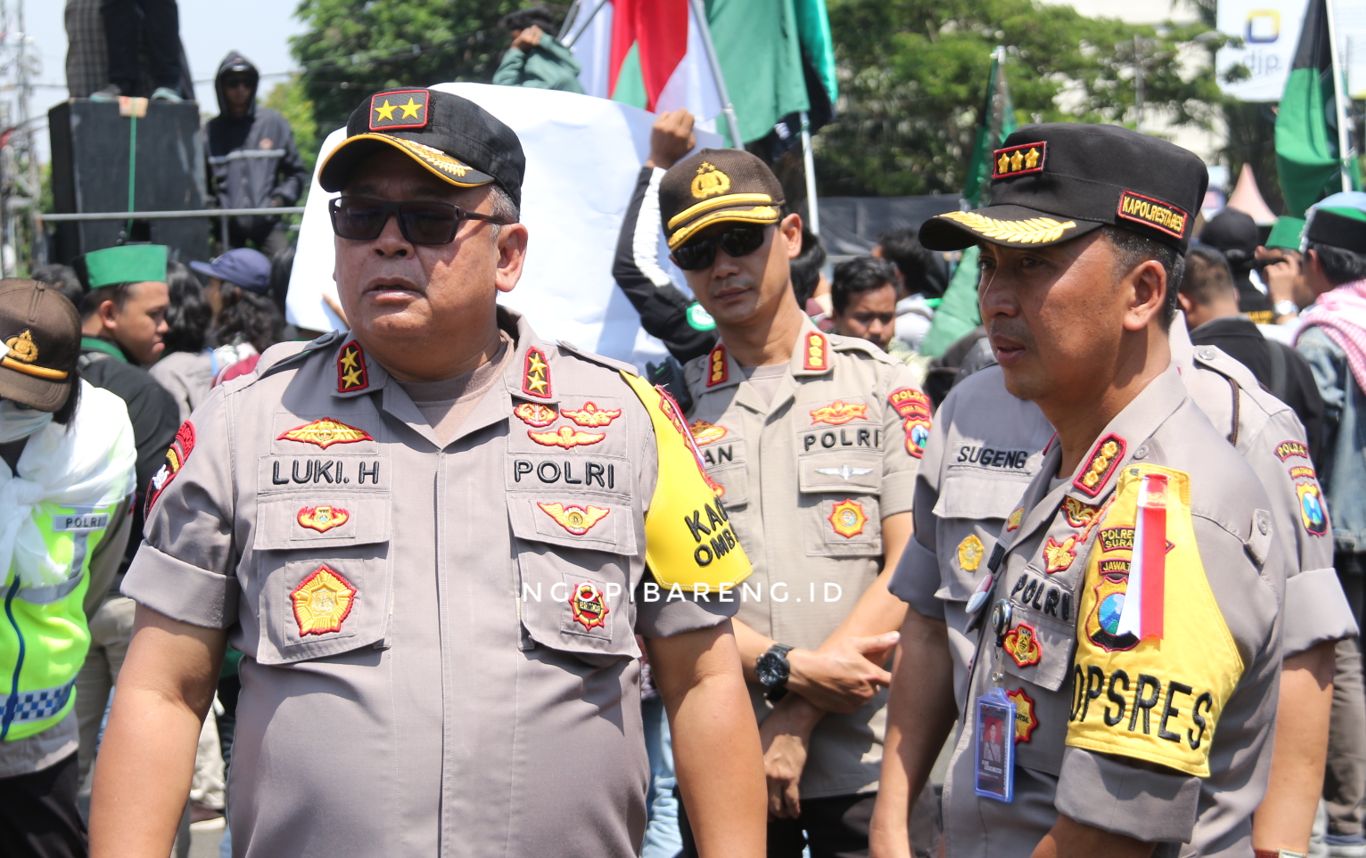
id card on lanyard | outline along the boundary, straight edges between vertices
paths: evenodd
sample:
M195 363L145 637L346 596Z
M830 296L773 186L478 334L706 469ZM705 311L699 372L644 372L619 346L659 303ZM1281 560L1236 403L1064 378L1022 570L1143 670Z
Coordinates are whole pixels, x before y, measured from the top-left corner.
M1013 800L1015 742L1015 705L1000 688L994 688L977 700L974 733L975 791L978 796L1008 803Z

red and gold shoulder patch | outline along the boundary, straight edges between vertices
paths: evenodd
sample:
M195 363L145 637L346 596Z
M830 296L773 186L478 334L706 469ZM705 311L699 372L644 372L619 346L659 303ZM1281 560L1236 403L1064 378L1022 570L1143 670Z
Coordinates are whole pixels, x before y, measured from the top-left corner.
M326 564L322 564L291 592L293 610L300 636L329 634L340 631L344 622L352 610L358 591L346 578Z
M393 90L376 94L371 97L368 127L370 131L387 131L397 129L419 129L427 126L429 119L429 107L430 93L424 89L412 89L408 90Z
M1326 509L1322 499L1321 491L1317 482L1296 484L1296 489L1299 502L1302 522L1307 532L1314 536L1324 536L1328 531L1329 524Z
M597 444L607 437L605 434L584 431L567 426L562 426L557 430L543 431L539 432L528 430L528 436L538 444L566 449Z
M913 458L919 459L923 457L924 447L928 440L932 422L932 405L928 396L920 390L907 387L894 390L888 395L888 403L903 420L903 429L905 433L905 447L907 454Z
M276 439L311 444L325 449L334 444L346 444L374 440L368 432L331 418L323 418L285 431Z
M694 439L699 446L710 444L720 440L729 433L725 427L699 420L692 423L691 432Z
M1060 544L1051 535L1047 538L1043 551L1043 556L1045 563L1045 572L1050 575L1056 574L1067 570L1075 559L1077 539L1076 535L1069 535Z
M521 403L513 411L514 415L527 424L535 428L544 428L555 422L559 415L554 408L538 403Z
M850 498L834 505L828 518L834 532L843 538L850 539L862 533L867 523L868 519L862 505Z
M1118 435L1110 434L1098 441L1079 476L1072 483L1077 490L1090 497L1096 497L1102 492L1109 479L1118 468L1123 458L1126 448L1126 442Z
M196 434L192 423L186 419L178 429L171 445L165 453L165 460L162 466L153 477L148 488L144 514L148 515L159 496L169 485L184 465L195 445Z
M586 506L568 505L557 503L537 502L537 506L562 528L573 535L580 536L587 533L610 513L610 509L591 505Z
M549 366L544 352L537 347L528 347L524 359L524 372L522 386L522 391L525 395L545 399L553 398L553 390Z
M323 533L345 524L351 517L346 509L329 505L321 505L314 507L301 507L296 516L296 521L302 527Z
M572 620L580 624L587 631L605 626L606 618L610 611L603 592L595 584L584 582L574 587L569 602Z
M862 403L846 403L840 399L827 405L811 410L810 416L812 424L844 425L856 419L867 419L867 405Z
M829 344L828 339L824 334L817 331L810 331L806 336L803 357L803 370L822 372L830 369L829 354Z
M1290 458L1295 457L1310 459L1309 453L1305 444L1296 440L1290 439L1280 442L1277 446L1275 452L1278 458L1284 461Z
M1100 507L1088 505L1068 495L1062 502L1062 509L1065 519L1070 526L1085 530L1096 520L1100 511Z
M709 353L708 360L707 388L713 387L728 381L729 376L728 363L724 346L718 342Z
M1125 189L1119 197L1116 214L1120 218L1143 225L1179 239L1183 238L1186 234L1190 219L1189 213L1175 204Z
M616 419L620 417L622 413L620 409L601 409L593 401L587 401L581 409L573 410L561 409L562 415L578 425L584 427L599 428L608 426Z
M1037 637L1036 629L1030 624L1021 622L1008 631L1001 644L1006 653L1018 667L1027 667L1037 664L1041 661L1042 649Z
M1016 743L1029 743L1035 730L1039 726L1034 699L1022 688L1007 692L1007 696L1015 705L1015 739Z
M1047 141L1039 141L995 150L993 154L992 171L993 180L1044 172L1047 148Z
M337 379L337 391L342 394L363 390L368 387L368 370L366 360L362 349L354 340L344 346L339 353L336 361Z

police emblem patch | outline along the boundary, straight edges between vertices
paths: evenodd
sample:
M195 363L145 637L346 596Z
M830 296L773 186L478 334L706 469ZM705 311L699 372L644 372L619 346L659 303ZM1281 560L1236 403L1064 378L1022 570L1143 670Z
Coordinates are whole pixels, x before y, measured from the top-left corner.
M1289 469L1289 474L1292 480L1298 480L1302 479L1317 480L1315 468L1306 466L1296 466Z
M1328 520L1326 511L1318 484L1316 483L1297 484L1296 489L1299 501L1301 518L1307 532L1315 536L1322 536L1326 534L1328 529Z
M1021 622L1009 630L1003 638L1001 646L1014 663L1020 667L1027 667L1040 663L1042 655L1042 649L1037 637L1037 631L1033 626L1027 623Z
M310 444L326 449L334 444L346 444L374 440L368 432L331 418L322 418L286 431L277 437L277 440L284 440Z
M428 113L430 94L426 89L421 90L397 90L379 93L371 97L369 124L369 131L384 131L396 129L417 129L426 127L429 120Z
M724 427L699 420L692 423L691 430L694 439L699 446L704 446L720 440L728 435L728 430Z
M1125 189L1120 195L1116 213L1118 217L1149 227L1176 238L1180 239L1184 237L1190 218L1185 210L1174 204Z
M535 442L542 445L570 449L576 447L597 444L607 437L604 433L589 432L567 426L562 426L557 430L540 432L528 430L528 436Z
M38 346L34 341L30 330L26 329L19 334L5 340L6 352L0 352L4 356L31 365L37 361L39 354Z
M694 198L699 200L727 193L731 187L731 178L709 162L704 161L699 165L690 186L691 193Z
M1006 697L1015 703L1015 743L1029 743L1033 733L1039 724L1035 711L1035 703L1025 690L1022 688L1007 692Z
M622 413L620 409L601 409L591 401L587 401L581 409L573 410L561 409L562 415L578 425L584 427L599 428L608 426L616 419L620 417Z
M1085 530L1096 520L1100 511L1100 507L1088 505L1068 495L1062 502L1062 510L1066 521L1072 527Z
M932 423L932 405L927 395L915 388L900 388L891 392L888 397L888 403L903 420L903 429L905 433L905 448L908 455L917 459L923 457L923 448L928 439Z
M351 612L358 591L346 578L326 564L322 564L291 592L293 612L301 636L326 634L340 631L344 622Z
M544 352L537 348L529 347L524 358L524 375L522 385L522 392L526 395L546 399L551 398L553 394L549 368Z
M610 513L610 509L590 505L586 507L559 503L551 503L537 502L537 506L558 525L567 532L573 535L580 536L587 533Z
M851 499L847 499L834 505L827 519L830 523L834 532L844 538L849 539L862 533L868 520L861 504Z
M1023 507L1018 507L1010 513L1006 521L1006 531L1011 532L1018 530L1022 523L1023 511Z
M302 527L313 530L319 533L324 533L345 524L351 517L346 509L329 505L321 505L314 507L302 507L296 515L296 521Z
M840 399L827 405L809 411L812 424L844 425L856 419L867 419L867 405L860 403L846 403Z
M559 415L553 408L539 403L521 403L513 411L514 415L527 424L535 428L544 428L555 422Z
M153 477L148 490L144 514L149 514L158 497L169 485L184 465L195 445L195 428L187 419L178 429L171 445L165 453L165 462Z
M569 600L572 619L583 627L585 631L605 627L606 617L610 611L603 593L595 584L584 582L575 586Z
M985 554L984 546L977 534L970 534L961 541L957 548L957 558L960 569L966 572L975 572L980 566Z
M364 389L368 387L368 370L362 348L356 342L350 341L339 351L336 363L337 377L337 391L341 393L347 393Z
M1067 570L1075 559L1077 538L1069 534L1060 544L1051 535L1047 538L1043 551L1043 556L1045 563L1045 572L1050 575L1059 573Z
M1090 497L1096 497L1101 493L1109 479L1118 468L1126 450L1126 442L1119 436L1112 434L1106 436L1097 443L1080 474L1072 483L1075 488Z
M1310 459L1309 453L1305 444L1301 442L1291 439L1280 442L1277 446L1275 452L1278 458L1284 461L1290 458L1295 457Z

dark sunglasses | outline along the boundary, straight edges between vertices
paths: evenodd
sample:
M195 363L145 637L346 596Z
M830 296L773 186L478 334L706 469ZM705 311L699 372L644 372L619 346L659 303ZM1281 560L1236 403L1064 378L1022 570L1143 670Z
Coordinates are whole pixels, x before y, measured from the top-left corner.
M764 244L767 227L758 225L740 225L730 227L724 231L686 243L672 251L671 258L680 269L690 271L705 269L713 264L718 247L732 257L742 257L757 251Z
M249 78L241 77L243 78L224 78L223 83L224 89L231 89L239 87L250 88L252 84Z
M340 197L329 201L329 211L335 235L345 239L366 241L378 238L391 216L397 215L401 235L413 245L443 245L452 242L463 220L485 221L496 225L506 225L508 221L498 220L494 216L468 211L454 205L440 202L394 202L362 197Z

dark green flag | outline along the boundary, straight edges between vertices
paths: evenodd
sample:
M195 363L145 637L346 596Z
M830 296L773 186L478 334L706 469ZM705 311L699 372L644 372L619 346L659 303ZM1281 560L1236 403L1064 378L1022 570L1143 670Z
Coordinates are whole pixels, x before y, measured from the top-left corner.
M1326 0L1308 0L1297 47L1279 107L1275 127L1275 144L1278 175L1285 202L1285 214L1302 217L1309 207L1328 194L1343 190L1342 175L1347 170L1350 187L1357 188L1361 184L1353 166L1346 164L1345 153L1340 151L1336 89L1342 82L1333 61L1332 36Z

